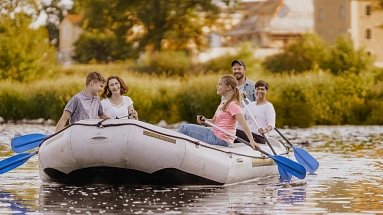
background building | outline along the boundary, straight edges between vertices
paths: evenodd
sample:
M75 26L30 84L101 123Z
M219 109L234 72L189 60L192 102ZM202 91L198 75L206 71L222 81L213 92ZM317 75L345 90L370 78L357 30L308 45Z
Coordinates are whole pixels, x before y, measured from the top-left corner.
M315 30L327 43L334 43L339 36L346 34L350 35L354 43L355 48L364 47L369 54L375 57L377 67L378 66L383 66L383 40L380 38L383 38L383 11L379 4L379 0L314 0L314 14L315 18L314 25Z
M240 23L225 34L225 46L232 46L245 41L252 41L254 45L263 48L283 48L289 45L293 40L300 39L302 34L309 32L314 30L313 11L313 4L312 0L267 0L269 1L259 2L244 10L243 18Z
M71 57L73 54L75 49L74 44L78 39L79 37L83 32L83 31L79 25L80 22L82 21L83 17L82 15L74 14L67 14L64 18L60 24L59 29L59 63L64 64L69 64L73 63L73 61Z

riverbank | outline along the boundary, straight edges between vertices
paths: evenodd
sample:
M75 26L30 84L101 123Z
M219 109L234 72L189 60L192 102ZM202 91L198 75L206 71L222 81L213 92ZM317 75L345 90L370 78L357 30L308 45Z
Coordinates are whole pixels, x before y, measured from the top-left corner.
M102 71L103 76L118 75L124 79L130 90L126 95L132 98L135 108L139 114L141 121L156 124L163 120L171 124L183 121L196 123L196 115L203 115L209 118L213 116L220 99L217 95L215 87L219 78L223 73L208 73L183 77L151 75L129 71L124 65L83 65L79 66L66 67L59 71L58 77L55 81L48 79L37 80L31 83L23 83L0 80L0 114L5 122L12 121L39 119L58 121L62 114L63 109L72 96L81 91L84 86L84 78L89 70ZM248 71L248 77L255 81L261 79L265 80L269 83L268 100L273 104L277 114L277 127L287 126L308 127L315 125L342 125L346 124L361 125L383 125L383 116L379 113L383 112L383 78L383 74L370 73L350 74L346 76L335 76L325 71L319 70L296 74L273 74L264 72L259 74L253 71Z

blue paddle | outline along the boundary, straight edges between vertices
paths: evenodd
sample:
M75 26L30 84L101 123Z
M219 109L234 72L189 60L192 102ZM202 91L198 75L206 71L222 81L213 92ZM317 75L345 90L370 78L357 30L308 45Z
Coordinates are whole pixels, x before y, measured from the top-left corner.
M36 154L37 154L37 151L29 154L18 154L1 161L0 162L0 174L2 174L12 170L18 167L26 162L31 157Z
M278 165L278 170L281 177L281 181L290 182L292 177L292 174L289 173L279 166ZM253 121L259 130L261 128L259 124L250 110L247 105L245 101L243 99L242 101L243 105L247 111ZM277 155L275 151L271 145L268 139L265 134L262 134L263 137L268 145L272 151L274 155ZM248 103L248 104L252 104L249 99L246 98Z
M39 134L27 134L29 135L25 135L13 138L11 142L11 146L13 151L17 153L19 153L27 151L34 148L38 147L42 141L48 137L49 137L49 135Z
M311 173L315 172L319 167L319 162L310 154L306 151L304 149L295 147L293 144L291 144L289 140L283 136L277 128L275 128L275 129L282 138L293 148L295 157L300 164L304 166L307 171Z
M285 157L277 155L273 156L262 150L258 148L255 149L266 155L274 160L274 161L278 166L280 168L289 173L290 173L300 179L304 179L306 176L306 169L301 165L300 164ZM210 122L206 120L205 119L204 123L221 131L227 134L228 135L233 137L237 139L243 143L249 146L251 146L249 142L232 134L225 130Z

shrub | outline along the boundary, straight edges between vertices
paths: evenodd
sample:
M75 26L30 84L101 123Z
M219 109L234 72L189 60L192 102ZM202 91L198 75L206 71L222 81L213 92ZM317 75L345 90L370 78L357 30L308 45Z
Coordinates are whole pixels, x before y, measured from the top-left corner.
M131 57L136 56L134 49L124 42L125 41L116 40L115 35L109 35L101 33L96 31L92 32L84 32L80 37L75 44L76 49L74 54L73 59L79 63L84 63L84 64L93 62L104 63L112 62L118 60L124 60Z
M185 51L159 51L152 53L147 53L146 55L135 69L139 70L139 71L151 74L152 73L159 75L164 74L171 76L173 75L178 76L182 76L187 73L191 65L191 57L186 54Z
M347 71L357 74L361 71L370 70L373 66L373 61L372 59L363 48L355 49L352 39L347 35L338 38L335 45L330 46L328 57L320 68L328 69L335 75L343 73Z
M264 70L261 64L261 60L254 58L254 53L256 50L251 42L245 42L239 44L236 48L237 54L233 54L225 55L210 60L202 64L198 67L199 71L209 72L209 71L222 73L222 72L231 74L232 72L231 62L236 59L240 59L245 62L246 66L247 75L257 72L263 71ZM194 71L195 74L200 72Z
M311 34L304 34L301 39L294 42L288 47L286 51L278 54L267 57L262 64L266 67L265 68L273 72L294 71L298 73L314 69L323 63L326 54L325 51L325 46L323 41L318 34L309 33Z

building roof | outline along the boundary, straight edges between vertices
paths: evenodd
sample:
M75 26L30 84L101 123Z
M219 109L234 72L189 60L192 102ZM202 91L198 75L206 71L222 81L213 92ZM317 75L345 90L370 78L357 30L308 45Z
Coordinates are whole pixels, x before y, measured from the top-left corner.
M84 16L79 14L68 14L63 18L67 18L71 23L76 24L77 24L83 20Z
M274 17L270 22L270 32L275 33L290 33L288 32L297 33L305 33L314 29L314 11L313 0L283 0L283 2L278 9Z
M314 29L314 22L313 17L314 15L313 0L267 0L269 1L262 2L246 10L244 17L240 23L224 35L231 36L249 34L257 32L267 32L275 34L289 34L304 33Z

